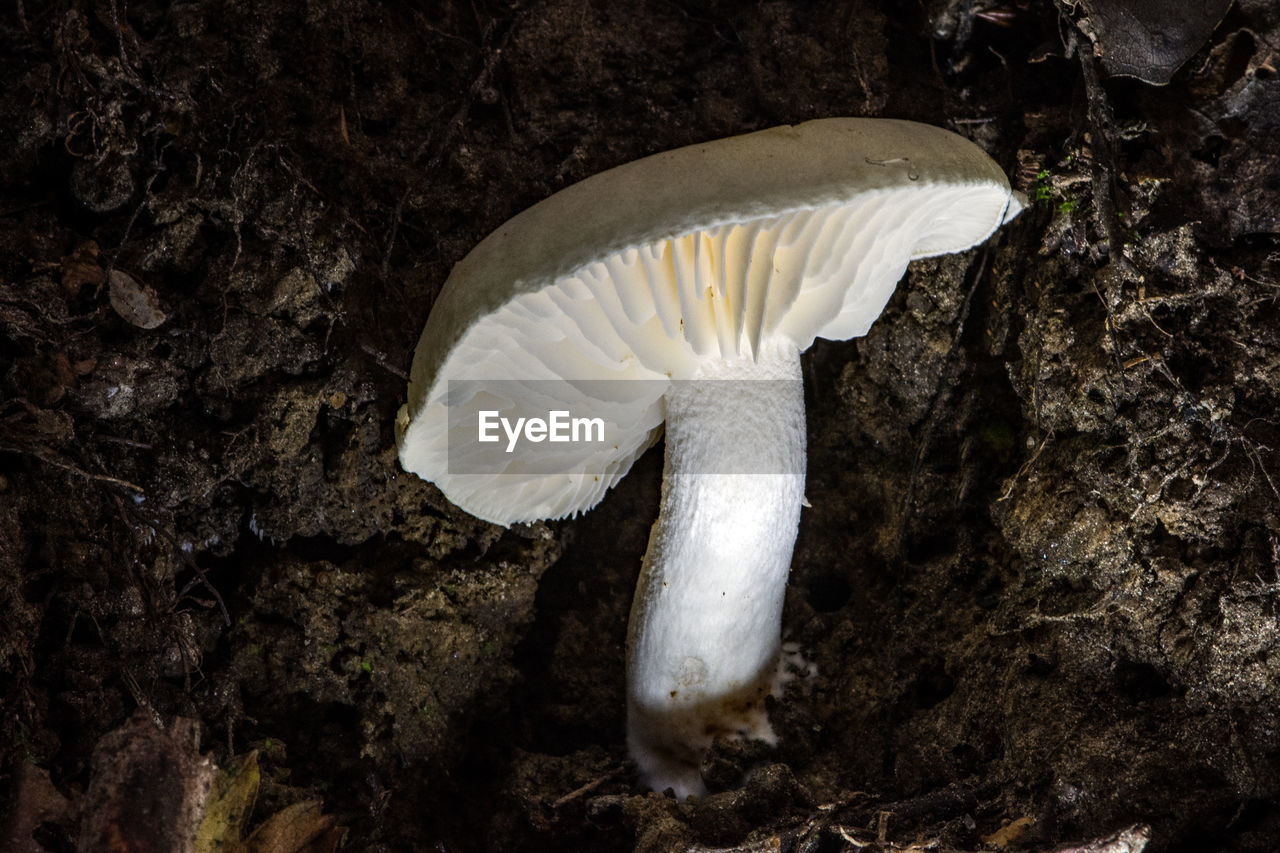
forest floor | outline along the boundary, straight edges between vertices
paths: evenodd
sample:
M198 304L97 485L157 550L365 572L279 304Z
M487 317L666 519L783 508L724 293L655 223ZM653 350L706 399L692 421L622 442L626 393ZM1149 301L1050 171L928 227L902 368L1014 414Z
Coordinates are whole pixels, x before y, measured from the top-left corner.
M18 0L0 19L0 532L0 847L22 851L185 849L177 839L217 801L224 814L202 837L253 850L482 851L559 850L1074 850L1274 853L1280 846L1280 169L1280 8L1264 0L1200 5L1140 34L1095 7L1157 17L1162 3L805 2L801 0L384 0ZM772 753L718 745L706 766L717 793L687 804L637 788L624 745L624 638L632 590L659 499L660 446L595 509L578 520L501 529L470 517L397 464L392 431L415 341L450 266L505 219L572 182L650 153L781 124L834 115L892 116L953 128L985 148L1033 204L984 248L914 265L869 336L819 344L805 357L810 474L783 626L817 669L770 708L781 743Z

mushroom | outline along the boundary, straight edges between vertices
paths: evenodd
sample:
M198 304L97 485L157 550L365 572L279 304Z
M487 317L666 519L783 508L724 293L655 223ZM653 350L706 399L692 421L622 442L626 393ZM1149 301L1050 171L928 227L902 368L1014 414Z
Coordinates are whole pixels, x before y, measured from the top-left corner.
M649 156L574 184L507 221L457 264L433 306L415 353L407 398L396 423L401 465L437 485L452 502L478 517L501 525L575 515L594 506L666 427L661 509L650 535L631 612L627 644L627 743L645 784L684 797L705 793L699 763L716 735L776 742L764 701L779 685L782 607L804 494L805 428L800 356L818 336L838 341L866 334L911 260L964 250L984 240L1021 209L1024 201L997 165L973 143L940 128L898 120L833 118L780 127Z

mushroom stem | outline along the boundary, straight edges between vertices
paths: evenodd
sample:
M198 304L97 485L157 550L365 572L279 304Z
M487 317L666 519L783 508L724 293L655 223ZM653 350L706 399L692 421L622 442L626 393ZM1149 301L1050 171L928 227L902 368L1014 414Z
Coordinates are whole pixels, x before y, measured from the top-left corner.
M652 529L633 604L628 633L628 744L644 782L659 791L672 788L679 799L705 792L699 768L703 755L717 735L777 742L765 710L765 697L774 689L780 645L782 607L803 496L805 469L805 416L798 348L788 340L765 341L757 355L708 361L691 380L674 382L667 396L664 478L660 514Z

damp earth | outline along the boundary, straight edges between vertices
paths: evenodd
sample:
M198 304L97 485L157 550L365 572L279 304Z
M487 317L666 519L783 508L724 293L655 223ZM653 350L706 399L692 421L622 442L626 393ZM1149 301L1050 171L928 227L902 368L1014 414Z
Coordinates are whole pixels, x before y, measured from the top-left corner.
M188 849L416 851L571 850L1273 851L1280 848L1280 148L1280 9L1264 0L1198 4L1204 14L1168 17L1153 0L1095 3L527 0L218 0L17 0L0 17L0 264L0 848L25 851ZM886 116L947 126L986 148L1032 205L982 248L913 266L867 337L816 346L804 360L810 472L783 627L812 669L769 707L780 745L721 742L705 760L711 795L690 804L638 789L624 749L624 637L632 588L658 504L662 449L652 450L598 508L575 520L502 529L471 518L396 464L392 430L414 344L451 265L509 216L577 180L651 152L836 114Z

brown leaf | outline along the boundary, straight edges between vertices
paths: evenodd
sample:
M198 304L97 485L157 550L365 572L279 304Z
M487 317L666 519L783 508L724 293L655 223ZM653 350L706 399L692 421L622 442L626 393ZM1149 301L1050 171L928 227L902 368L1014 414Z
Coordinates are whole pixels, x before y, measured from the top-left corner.
M53 407L64 397L67 390L76 384L77 377L65 352L58 352L51 355L40 354L17 359L14 364L16 378L27 397L42 407Z
M1085 0L1082 5L1087 15L1079 24L1093 42L1104 66L1111 75L1134 77L1155 85L1166 85L1181 66L1205 45L1231 5L1230 0Z
M982 843L1000 848L1018 844L1034 824L1034 819L1030 817L1023 817L1006 823L995 832L988 835L981 836Z
M199 723L178 717L166 729L158 725L149 711L140 708L126 724L102 737L94 749L92 777L84 798L83 818L77 847L78 853L149 853L153 851L191 853L215 772L212 763L198 752Z
M246 847L248 853L334 853L346 832L344 828L335 826L334 817L322 814L322 802L318 800L307 800L287 807L278 812L257 828L247 842Z
M140 283L129 274L119 269L113 269L110 274L110 302L113 309L125 320L131 324L144 329L154 329L166 321L167 317L160 307L159 299L154 289Z
M99 286L105 281L105 273L99 262L99 246L91 240L76 248L71 255L65 256L60 261L62 271L61 284L68 296L75 297L86 285Z

